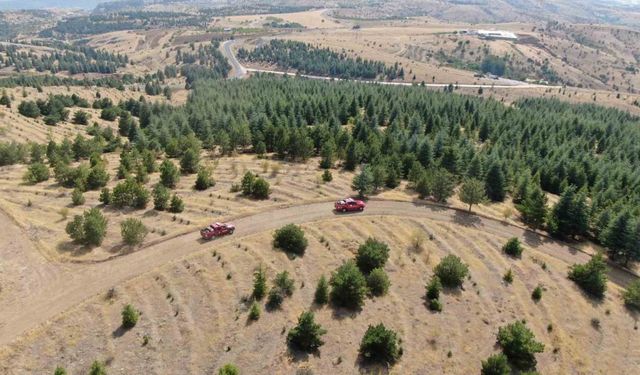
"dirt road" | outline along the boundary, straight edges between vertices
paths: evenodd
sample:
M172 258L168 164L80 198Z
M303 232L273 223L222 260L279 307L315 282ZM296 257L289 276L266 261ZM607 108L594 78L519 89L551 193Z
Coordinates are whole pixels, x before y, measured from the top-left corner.
M0 346L9 344L22 334L54 318L58 315L92 297L135 277L153 270L162 265L179 259L194 252L210 250L222 243L230 241L238 241L241 237L275 229L290 222L298 224L330 219L342 214L334 213L329 202L293 206L255 214L234 221L237 227L236 234L209 242L201 242L198 232L186 234L104 263L89 264L40 265L33 269L38 272L39 267L50 268L50 275L41 282L28 285L22 289L23 295L9 303L0 303ZM371 200L366 212L353 215L385 215L417 217L475 227L504 239L517 236L535 250L551 255L569 264L585 262L590 256L567 246L514 226L495 220L480 217L444 207L406 202ZM624 286L634 277L620 269L611 269L610 280ZM7 252L13 251L10 245L0 247L0 256L4 257ZM33 267L30 261L24 260L25 267ZM14 233L10 237L17 238L22 234ZM25 276L30 273L25 269Z

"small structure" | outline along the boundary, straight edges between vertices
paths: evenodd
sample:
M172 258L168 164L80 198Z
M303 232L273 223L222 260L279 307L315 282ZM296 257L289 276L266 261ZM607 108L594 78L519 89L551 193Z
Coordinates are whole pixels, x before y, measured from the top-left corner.
M518 36L515 33L507 31L489 30L477 30L476 34L482 39L494 39L513 40L517 40Z

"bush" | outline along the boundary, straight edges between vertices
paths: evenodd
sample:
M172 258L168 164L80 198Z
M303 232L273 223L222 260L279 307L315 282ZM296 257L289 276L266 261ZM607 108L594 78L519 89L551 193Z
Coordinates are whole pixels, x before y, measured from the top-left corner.
M443 285L450 287L460 287L464 281L464 279L468 274L468 266L462 262L460 258L454 255L448 255L435 267L434 272L439 278Z
M512 373L506 356L502 353L498 353L489 357L486 361L482 361L481 375L509 375Z
M105 187L105 188L102 189L99 197L99 201L103 204L105 205L109 205L111 202L111 193L109 189Z
M211 169L209 168L201 167L198 171L197 177L195 183L195 189L202 191L214 186L215 182L212 176Z
M535 356L536 353L540 353L544 351L544 344L537 342L533 333L526 327L524 323L520 321L499 328L497 340L502 349L504 354L508 359L511 364L519 370L523 371L535 369L537 362Z
M90 115L86 112L81 110L77 110L74 114L72 121L74 124L81 125L87 125L90 118Z
M435 300L439 299L440 293L442 289L442 284L439 277L435 275L434 275L427 284L426 287L426 298L429 300Z
M96 360L92 364L89 371L89 375L107 375L106 368L104 363Z
M111 198L113 205L120 208L125 207L131 207L140 209L146 207L149 199L149 194L147 189L143 185L131 178L127 178L126 180L117 184L113 190Z
M258 304L255 302L253 302L250 309L249 314L249 319L255 321L259 319L261 314L260 308Z
M186 174L192 174L197 172L199 167L199 151L194 148L189 148L185 150L180 161L180 165L181 173Z
M271 309L275 309L279 308L284 300L284 294L280 289L276 288L273 288L269 291L267 299L267 307Z
M261 267L254 272L254 282L253 286L252 297L258 300L262 300L266 294L267 289L266 280L266 274L263 268Z
M50 177L49 167L41 162L35 162L30 165L27 171L23 177L24 181L30 184L36 184L40 182L47 181Z
M586 264L574 264L569 271L568 277L579 285L587 293L597 298L602 298L606 290L607 275L606 274L606 264L602 255L603 254L597 254L590 259Z
M287 338L287 342L289 345L305 352L312 352L317 351L319 347L325 343L321 339L322 335L326 334L326 330L322 328L319 324L315 323L313 312L303 312L298 319L298 325L289 331Z
M336 306L354 309L362 307L367 290L366 281L365 277L353 261L348 261L338 268L331 278L329 283L331 286L330 299Z
M537 286L533 291L531 296L534 301L537 302L542 298L542 290L541 286Z
M389 256L389 248L385 243L372 238L368 238L365 243L359 246L356 257L356 263L361 271L365 274L367 274L376 268L383 268Z
M277 230L274 235L273 246L291 254L303 255L306 249L308 242L301 227L291 224L289 224Z
M523 250L520 242L518 238L514 237L510 239L509 239L507 243L503 246L502 250L507 254L513 257L520 258L522 254Z
M626 306L633 309L640 310L640 280L635 280L629 285L623 294L623 298Z
M54 375L67 375L67 372L65 368L59 366L57 367L56 368L54 372Z
M18 106L18 110L20 114L26 117L32 118L36 118L40 116L41 115L40 110L38 106L35 102L31 101L22 101Z
M513 281L513 273L511 269L509 269L503 276L503 281L508 284L511 284Z
M370 293L374 296L381 296L385 295L388 291L390 284L389 278L388 277L384 270L380 268L376 268L371 271L367 277L367 283Z
M130 246L138 245L142 243L148 232L147 228L144 225L139 219L132 218L128 218L121 223L121 233L124 243Z
M87 245L99 246L102 242L106 234L107 220L97 208L92 208L92 209L85 211L82 216L76 215L72 221L67 224L66 231L74 241Z
M104 162L100 161L91 168L87 177L87 188L90 190L94 190L106 186L109 180L109 175L105 167Z
M359 352L363 359L367 361L393 365L400 357L402 353L397 335L394 331L387 329L382 323L375 326L369 326L360 344Z
M219 375L239 375L240 373L238 369L235 365L231 364L226 364L221 368L219 369L218 374Z
M327 169L325 169L322 175L322 180L325 182L331 182L333 179L331 171Z
M257 178L256 178L253 184L252 192L252 196L256 199L267 199L269 198L270 190L270 186L268 182L264 179L260 177L259 177Z
M182 199L178 196L175 193L171 199L171 200L169 211L173 213L180 213L184 211L184 203Z
M179 180L180 176L177 168L174 163L167 159L161 163L160 168L160 183L168 188L174 188Z
M75 206L83 205L85 202L85 196L84 198L83 193L80 189L76 188L75 188L72 193L71 197L72 201L72 204Z
M432 311L441 312L443 308L443 306L440 300L438 299L430 299L428 304L428 308Z
M161 211L169 208L170 190L162 184L157 184L154 188L153 192L154 204L154 209Z
M319 305L323 305L329 302L329 286L326 279L323 274L318 282L314 296L314 302Z
M248 196L252 195L253 187L254 182L256 177L255 176L251 171L247 171L243 176L242 180L241 181L241 186L242 194Z
M122 327L127 329L133 328L137 323L139 318L139 313L132 305L128 304L123 308L121 315L122 315Z

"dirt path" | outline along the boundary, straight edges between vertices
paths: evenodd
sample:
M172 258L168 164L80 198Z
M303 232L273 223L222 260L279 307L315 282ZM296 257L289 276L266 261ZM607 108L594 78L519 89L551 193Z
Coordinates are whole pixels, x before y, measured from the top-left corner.
M71 264L59 265L41 265L41 261L35 259L36 281L40 275L49 275L40 282L34 281L34 288L26 287L21 290L29 297L17 299L12 303L0 303L0 346L7 345L24 333L39 326L74 306L123 282L155 269L162 265L179 259L194 252L213 249L223 243L238 240L244 236L275 229L290 222L298 224L324 220L339 215L332 211L330 203L325 202L294 206L256 214L235 220L237 228L235 235L208 242L201 242L198 232L186 234L136 252L104 263L84 265ZM518 237L535 250L551 255L569 264L586 262L590 255L571 249L567 246L514 226L443 207L385 200L372 200L365 212L353 215L377 216L386 215L405 217L418 217L465 226L471 226L502 238ZM610 280L621 285L626 285L633 276L618 269L611 269ZM18 238L22 235L7 225L2 225L3 229L12 231L7 238ZM10 250L11 244L2 247L3 252ZM45 270L51 267L51 272L40 272L38 266ZM30 255L23 262L31 261L35 255ZM36 252L25 247L24 252Z

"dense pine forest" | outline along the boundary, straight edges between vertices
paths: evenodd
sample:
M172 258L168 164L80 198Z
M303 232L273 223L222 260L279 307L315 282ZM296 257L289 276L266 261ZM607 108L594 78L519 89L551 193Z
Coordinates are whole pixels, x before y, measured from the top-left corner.
M313 156L321 156L320 167L328 169L337 167L360 171L352 186L363 195L398 186L403 178L422 197L444 202L452 195L455 186L462 182L461 200L478 203L473 197L479 188L491 201L500 202L510 195L525 222L535 228L543 228L560 237L570 239L590 238L605 244L611 258L623 263L639 260L640 222L640 119L624 112L594 105L574 105L547 99L526 99L509 106L494 100L427 90L421 87L398 87L350 82L326 82L294 78L277 78L263 75L246 80L212 80L197 77L186 105L179 107L148 103L141 99L115 104L98 99L91 106L102 110L101 117L109 121L118 121L119 137L128 138L138 155L150 152L180 159L183 170L198 171L198 154L203 147L225 153L252 152L261 157L271 152L277 158L303 162ZM116 150L124 144L118 136L95 128L93 141L78 139L72 144L48 146L52 165L63 164L88 157L94 152ZM27 116L43 116L51 120L65 119L75 107L88 106L66 97L52 97L19 110ZM13 143L0 146L0 165L29 160L29 150ZM128 159L121 159L121 177L126 177L135 163ZM549 208L545 192L561 195L558 203ZM55 156L58 149L65 150L63 158Z
M300 73L304 74L351 79L375 79L379 78L389 80L404 79L404 69L396 64L390 68L380 61L365 60L359 57L355 59L348 57L346 53L338 53L326 48L317 48L307 43L285 40L271 40L269 44L258 47L251 51L244 49L238 50L238 58L247 61L274 64L283 69L294 69Z
M116 73L117 69L126 65L129 61L127 56L94 49L88 46L74 45L63 43L43 43L33 42L25 45L19 44L0 44L0 64L6 67L14 67L17 72L34 69L39 72L49 72L54 74L61 71L66 71L71 74L86 73L100 73L107 74ZM54 52L37 53L21 51L25 47L29 47L30 45L54 48Z

